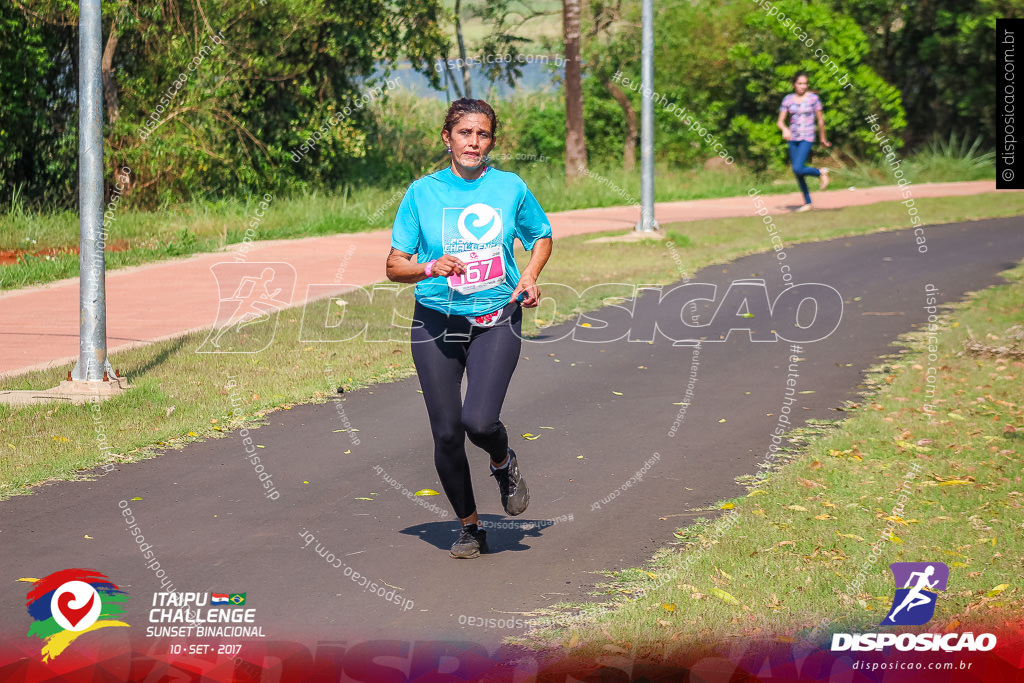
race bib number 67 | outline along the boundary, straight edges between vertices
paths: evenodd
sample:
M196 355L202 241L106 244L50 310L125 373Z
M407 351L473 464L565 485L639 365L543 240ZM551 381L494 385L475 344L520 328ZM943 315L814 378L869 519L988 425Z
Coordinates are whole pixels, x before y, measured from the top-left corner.
M453 254L464 262L466 267L463 274L449 276L448 281L450 288L461 294L468 294L492 288L503 282L505 278L505 273L502 260L501 247L489 248Z

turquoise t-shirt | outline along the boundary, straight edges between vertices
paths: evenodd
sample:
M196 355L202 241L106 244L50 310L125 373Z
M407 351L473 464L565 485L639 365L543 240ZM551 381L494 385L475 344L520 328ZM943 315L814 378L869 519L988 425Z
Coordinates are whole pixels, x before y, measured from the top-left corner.
M539 203L518 175L489 167L482 176L471 182L458 176L448 168L416 180L409 187L398 210L393 227L391 244L394 248L409 254L417 254L420 263L440 258L445 254L459 254L465 262L472 254L501 253L504 280L490 288L466 294L450 289L447 277L431 277L416 284L415 297L423 306L451 315L478 316L496 311L509 303L521 276L514 259L513 242L517 237L527 251L532 250L536 240L552 236L550 224Z

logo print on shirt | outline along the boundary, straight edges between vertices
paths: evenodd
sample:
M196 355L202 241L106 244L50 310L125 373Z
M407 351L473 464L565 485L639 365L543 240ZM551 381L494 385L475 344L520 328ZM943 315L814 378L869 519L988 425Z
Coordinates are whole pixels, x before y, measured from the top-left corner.
M502 234L503 225L500 213L494 208L486 204L476 203L462 210L457 220L457 226L459 233L465 240L479 244L485 244L491 242L496 237ZM475 215L477 219L471 223L474 228L483 228L490 223L491 227L478 237L468 229L466 224L469 217Z

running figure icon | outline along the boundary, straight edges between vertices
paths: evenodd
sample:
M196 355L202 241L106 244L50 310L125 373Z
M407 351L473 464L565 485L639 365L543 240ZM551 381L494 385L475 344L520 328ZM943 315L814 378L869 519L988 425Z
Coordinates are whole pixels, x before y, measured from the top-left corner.
M939 582L937 578L935 581L929 581L929 577L933 575L935 570L933 565L928 565L924 571L911 573L906 583L903 587L910 589L906 596L900 605L890 613L888 619L895 623L895 615L905 608L909 611L915 607L931 603L933 599L928 596L921 593L924 588L934 588ZM915 577L918 577L916 585L910 586Z
M222 301L227 302L237 302L238 306L230 322L222 327L212 341L214 347L219 347L220 338L228 331L232 329L238 330L268 316L269 312L287 306L289 302L276 299L283 289L279 287L270 292L270 284L274 281L275 273L274 268L266 267L259 277L249 276L242 278L232 296Z

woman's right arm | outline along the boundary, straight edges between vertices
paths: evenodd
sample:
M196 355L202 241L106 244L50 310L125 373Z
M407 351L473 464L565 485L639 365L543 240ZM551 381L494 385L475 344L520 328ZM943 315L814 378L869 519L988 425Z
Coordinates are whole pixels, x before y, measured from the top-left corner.
M783 109L779 113L777 121L777 126L782 133L784 140L792 140L792 135L790 129L787 127L786 122L787 110Z
M392 247L387 259L386 268L386 275L390 281L404 283L416 283L428 278L425 271L426 263L412 263L411 259L412 255ZM433 262L431 277L446 277L453 274L462 274L464 270L464 262L450 255L445 255Z

